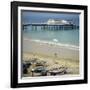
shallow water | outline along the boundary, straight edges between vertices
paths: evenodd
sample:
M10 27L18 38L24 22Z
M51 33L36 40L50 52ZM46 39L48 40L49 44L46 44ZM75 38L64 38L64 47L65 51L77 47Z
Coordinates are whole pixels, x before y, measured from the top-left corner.
M40 25L39 28L38 26L36 30L35 28L33 29L29 26L27 27L23 30L23 37L30 39L45 41L49 42L53 42L62 44L71 45L79 46L79 30L78 29L70 30L64 30L66 29L62 30L55 30L45 29L41 29Z

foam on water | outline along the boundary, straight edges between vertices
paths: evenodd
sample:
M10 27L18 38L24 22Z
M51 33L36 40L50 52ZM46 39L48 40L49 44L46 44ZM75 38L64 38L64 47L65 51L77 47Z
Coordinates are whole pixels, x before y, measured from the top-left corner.
M56 40L52 42L51 41L47 41L36 39L32 39L24 38L24 40L26 40L36 42L42 44L54 45L59 46L66 47L68 49L79 50L79 46L72 45L59 43L57 39L57 42Z
M39 40L47 42L50 42L62 44L66 44L66 46L70 45L73 46L71 45L76 46L78 47L79 45L79 30L78 29L74 30L46 30L40 29L38 26L37 30L30 30L30 28L28 28L24 31L23 32L23 37L26 38L30 39Z
M58 40L57 39L53 39L54 42L58 42Z

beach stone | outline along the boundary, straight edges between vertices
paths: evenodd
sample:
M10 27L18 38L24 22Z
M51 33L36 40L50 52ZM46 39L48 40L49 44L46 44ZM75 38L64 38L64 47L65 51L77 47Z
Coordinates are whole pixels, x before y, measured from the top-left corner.
M28 71L25 65L23 65L23 74L27 74L28 72Z
M58 68L53 68L53 69L49 71L50 75L60 75L67 74L67 73L66 69L68 68L62 67Z
M45 66L46 64L46 62L44 61L38 61L36 64L36 66Z
M30 67L31 63L24 62L22 65L23 69L23 73L26 74L28 73L28 68Z
M47 75L47 71L46 68L42 66L37 66L39 67L34 68L33 72L36 77L38 73L38 76L46 76Z

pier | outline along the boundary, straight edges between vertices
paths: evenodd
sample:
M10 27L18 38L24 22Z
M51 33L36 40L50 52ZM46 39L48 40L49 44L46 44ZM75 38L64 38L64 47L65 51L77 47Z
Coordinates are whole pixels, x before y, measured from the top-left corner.
M28 27L29 27L33 30L37 30L37 28L39 28L45 30L69 30L78 29L80 27L76 25L71 22L64 20L55 20L51 19L46 22L44 23L36 23L26 24L22 24L22 29L24 30Z

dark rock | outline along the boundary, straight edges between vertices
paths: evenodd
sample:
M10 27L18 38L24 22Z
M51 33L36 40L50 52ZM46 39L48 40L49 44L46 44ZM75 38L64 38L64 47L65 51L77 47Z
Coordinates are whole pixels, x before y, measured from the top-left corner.
M31 64L29 63L23 63L22 68L23 66L23 73L26 74L28 73L28 68L29 68Z

